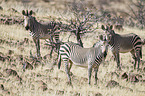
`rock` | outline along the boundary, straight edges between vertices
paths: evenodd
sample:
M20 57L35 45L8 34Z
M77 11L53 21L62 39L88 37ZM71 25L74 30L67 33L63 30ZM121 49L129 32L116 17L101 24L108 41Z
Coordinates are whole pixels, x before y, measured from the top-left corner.
M11 93L7 90L5 90L3 83L2 85L1 83L0 88L2 91L2 93L9 94Z
M50 0L42 0L45 2L50 2Z
M44 91L46 91L48 89L46 85L42 85L40 88Z
M4 90L4 87L2 83L0 86L1 91L2 90Z
M56 94L61 96L62 95L64 94L64 91L60 90L58 90L57 89Z
M42 81L43 80L37 80L39 81L35 81L39 84L39 88L40 88L44 91L45 91L49 88L47 88L47 84Z
M3 77L3 75L0 71L0 77Z
M2 6L0 6L0 10L3 10Z
M6 58L2 56L0 56L0 61L3 61L4 62Z
M128 81L133 82L139 82L138 77L137 79L136 75L131 75L130 77L129 75Z
M10 76L10 75L17 76L18 75L16 71L12 69L5 69L6 73Z
M81 96L81 93L76 93L72 96Z
M128 78L128 76L126 72L121 75L121 79L123 79L127 80Z
M15 52L12 50L8 50L8 54L11 55Z
M145 66L143 69L143 72L145 72Z
M11 8L7 10L13 12L18 13L18 11L16 9L12 8Z
M115 88L113 87L120 86L119 83L113 80L111 80L107 83L106 87Z
M138 74L135 75L135 74L128 75L126 72L121 75L121 79L123 79L127 81L134 82L139 82L139 79L143 77L142 76Z
M24 3L29 3L33 0L21 0L23 4Z
M96 93L95 96L104 96L100 93Z

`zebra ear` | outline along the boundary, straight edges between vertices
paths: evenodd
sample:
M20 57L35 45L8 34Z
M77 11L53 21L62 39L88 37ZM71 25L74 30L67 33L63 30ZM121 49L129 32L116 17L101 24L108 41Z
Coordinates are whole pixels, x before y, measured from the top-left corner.
M106 30L105 29L104 25L101 26L102 30Z
M113 25L111 25L110 27L111 31L113 29Z
M31 9L29 12L29 15L32 15L33 11Z
M25 12L25 10L22 10L22 14L25 15L26 15Z

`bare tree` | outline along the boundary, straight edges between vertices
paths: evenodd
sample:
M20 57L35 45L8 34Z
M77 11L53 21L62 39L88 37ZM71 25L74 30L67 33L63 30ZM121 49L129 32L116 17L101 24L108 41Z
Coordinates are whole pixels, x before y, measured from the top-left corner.
M137 0L137 2L136 3L132 1L130 2L132 2L132 6L129 6L130 10L131 11L133 15L130 15L132 19L135 19L133 20L137 21L136 26L141 28L142 30L145 26L145 3L144 5L145 1L145 0Z
M68 24L67 26L67 30L64 31L68 31L72 33L76 36L77 39L77 43L81 46L83 47L83 43L81 39L81 36L86 33L93 32L97 29L95 28L93 28L93 26L96 22L97 24L97 16L96 18L97 14L96 16L89 8L86 8L85 3L81 2L77 2L74 0L74 2L73 3L69 5L69 8L73 13L75 17L75 18L70 19L72 20L67 20Z

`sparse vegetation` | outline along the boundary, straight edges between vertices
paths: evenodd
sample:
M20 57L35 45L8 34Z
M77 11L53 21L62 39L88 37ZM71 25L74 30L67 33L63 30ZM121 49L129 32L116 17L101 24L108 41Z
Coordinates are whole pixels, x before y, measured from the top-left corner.
M143 57L140 66L141 70L137 71L133 69L133 60L130 53L120 54L122 66L122 71L117 71L116 66L116 62L110 58L112 54L109 50L106 60L100 65L98 73L98 84L89 86L87 83L88 79L87 69L79 68L73 65L71 70L73 74L71 75L72 81L73 86L69 86L66 81L67 81L67 77L65 71L63 61L60 71L57 67L57 62L55 58L57 57L57 53L54 53L50 59L49 55L50 51L50 46L44 45L46 43L41 39L41 50L42 60L40 61L35 58L31 58L31 53L36 53L35 46L31 36L29 35L29 31L26 31L23 26L23 22L22 10L33 10L38 21L42 20L43 21L57 20L63 22L63 24L70 24L65 20L73 20L75 17L74 12L68 11L66 5L73 2L68 0L32 0L15 0L0 0L0 62L0 95L5 96L67 96L145 96L145 49L143 45ZM85 2L85 6L91 9L91 7L94 14L96 9L98 13L97 16L100 16L109 11L114 14L118 17L121 16L126 22L128 19L128 15L125 14L125 11L129 13L129 9L127 4L131 4L130 0L110 0L106 2L103 0L84 0L81 2ZM98 35L103 33L103 30L100 29L101 25L105 23L106 15L98 21L98 29L94 32L89 33L85 33L81 38L84 47L91 47L94 43L98 41ZM123 30L118 31L120 34L133 33L137 34L143 39L145 39L145 30L134 27L128 26L127 24L123 24ZM70 32L61 32L60 39L65 42L67 41L70 34ZM77 42L76 36L70 35L69 41ZM14 22L10 23L5 23L1 21L6 20L8 18L6 22L14 21ZM16 21L20 21L20 23L15 23L15 19ZM115 32L119 33L118 32L115 28ZM91 26L94 28L97 26ZM76 2L79 0L75 0Z
M81 39L82 36L87 33L92 33L96 30L98 26L96 24L98 20L98 18L96 16L97 12L95 13L88 9L88 10L86 9L85 4L86 3L75 2L77 1L73 0L75 1L71 3L73 4L69 4L68 7L73 14L74 14L74 18L73 18L70 20L66 20L67 23L68 21L67 27L65 28L66 29L61 31L71 32L72 35L72 33L76 36L77 42L81 47L83 47L83 43ZM96 25L96 27L93 26Z
M143 0L137 0L135 3L133 0L131 5L129 5L130 11L133 13L129 16L132 17L129 19L133 19L135 21L137 22L132 22L133 24L142 29L144 28L145 24L144 17L145 19L145 7L144 9L145 1ZM132 7L133 6L135 7Z

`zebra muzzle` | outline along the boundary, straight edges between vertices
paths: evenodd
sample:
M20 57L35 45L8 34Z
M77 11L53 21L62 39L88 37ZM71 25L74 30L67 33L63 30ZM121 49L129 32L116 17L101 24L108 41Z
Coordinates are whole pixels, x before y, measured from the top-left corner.
M28 30L29 28L29 26L26 26L25 29Z

